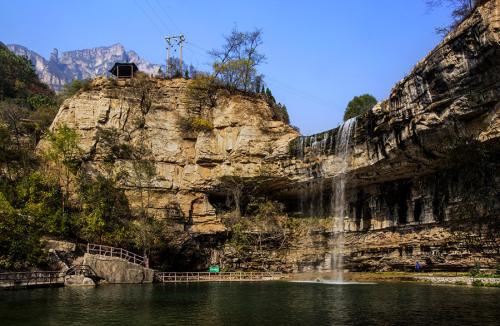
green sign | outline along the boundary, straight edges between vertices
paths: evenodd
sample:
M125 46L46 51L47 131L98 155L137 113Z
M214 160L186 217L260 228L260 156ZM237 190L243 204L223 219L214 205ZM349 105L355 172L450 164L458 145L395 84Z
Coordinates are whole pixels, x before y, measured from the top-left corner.
M214 273L219 273L220 271L220 267L217 265L213 265L209 267L209 272Z

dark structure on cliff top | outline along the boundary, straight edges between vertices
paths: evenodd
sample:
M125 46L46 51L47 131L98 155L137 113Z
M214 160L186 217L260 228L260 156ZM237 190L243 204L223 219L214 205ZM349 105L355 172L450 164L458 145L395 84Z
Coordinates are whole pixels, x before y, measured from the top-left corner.
M115 76L118 78L133 78L138 69L135 63L120 63L116 62L112 68L112 69L108 71L110 72Z

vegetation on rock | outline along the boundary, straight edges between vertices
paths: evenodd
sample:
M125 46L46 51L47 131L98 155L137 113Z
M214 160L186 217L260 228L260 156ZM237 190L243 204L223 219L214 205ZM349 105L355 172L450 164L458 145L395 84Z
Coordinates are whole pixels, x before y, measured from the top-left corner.
M371 109L377 102L376 98L369 94L364 94L362 95L353 97L353 98L348 104L345 110L344 115L344 121L362 115Z
M208 132L212 131L214 127L212 123L206 119L200 118L181 118L179 124L180 122L180 128L185 132Z

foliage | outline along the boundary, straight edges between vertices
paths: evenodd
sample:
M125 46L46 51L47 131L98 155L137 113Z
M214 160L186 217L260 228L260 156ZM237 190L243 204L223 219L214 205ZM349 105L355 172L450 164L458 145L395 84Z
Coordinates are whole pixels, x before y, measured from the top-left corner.
M215 77L221 80L226 87L246 91L252 91L258 93L262 84L263 76L257 72L257 67L265 61L265 56L258 51L259 46L263 44L262 37L262 30L258 29L248 32L242 32L234 28L229 35L225 36L226 43L219 49L214 49L208 53L215 59L213 65Z
M34 94L42 94L46 96L54 96L53 92L46 85L39 81L31 62L26 57L18 56L13 53L4 45L0 42L0 100L7 98L16 98L25 99Z
M34 109L38 109L43 108L52 107L56 105L56 101L51 97L46 96L46 95L39 94L35 94L30 96L27 98L27 103Z
M369 94L364 94L359 96L355 96L348 104L344 114L344 121L362 115L371 109L377 102L376 98Z
M161 220L147 215L145 218L133 220L130 225L130 238L137 249L141 250L145 254L150 254L152 251L167 247L169 243L172 239L173 231L168 224L166 220Z
M205 119L201 118L181 118L179 123L180 125L181 130L185 132L208 132L212 131L214 127L212 123L209 121Z
M66 125L62 125L53 132L49 132L47 136L50 144L50 149L46 153L47 157L52 161L63 164L65 166L74 173L78 169L81 162L81 151L79 147L79 137L75 130Z
M35 171L30 175L20 180L17 185L16 190L17 205L20 212L24 215L30 216L34 222L44 234L51 235L58 237L68 237L74 234L74 223L69 213L61 210L60 202L62 194L59 186L55 181L44 175L39 171Z
M62 99L64 99L69 98L73 96L81 90L86 90L90 89L90 80L86 79L84 80L80 80L76 79L69 83L64 85L62 91L60 95Z
M139 99L139 108L142 115L144 116L149 113L149 111L151 108L153 99L155 95L153 84L152 84L147 75L141 73L131 80L132 85L133 87L131 89L133 97Z
M181 70L180 62L179 58L175 57L171 57L168 64L169 65L167 74L163 74L163 71L160 75L160 71L159 69L158 73L161 77L161 75L166 75L166 78L170 79L175 78L179 78L183 77L187 79L194 78L199 73L197 69L191 64L188 66L183 62L183 67Z
M95 136L96 144L99 144L101 149L104 153L104 162L114 162L118 159L131 159L133 154L134 148L129 144L124 142L120 139L120 135L118 130L114 128L105 129L101 128L98 128Z
M15 270L24 269L28 267L42 265L44 262L44 257L40 241L40 231L28 216L12 213L5 212L0 215L0 269ZM0 198L0 206L2 201Z
M219 82L215 77L207 74L200 73L196 75L194 79L188 83L188 96L199 105L200 108L205 106L211 108L215 107L216 103L216 96L218 88L220 87Z
M258 220L269 220L282 215L284 210L284 205L280 202L268 200L254 200L248 205L246 213L254 217Z
M128 225L131 214L127 199L122 190L116 188L116 183L120 177L116 178L110 177L106 177L100 174L96 178L92 178L85 174L79 177L79 186L78 193L82 208L79 218L80 236L90 242L109 243L114 245L122 243L127 239Z
M473 287L474 286L483 287L500 287L500 283L496 283L484 282L478 279L477 279L472 282Z
M265 89L266 90L262 89L262 93L270 106L273 112L273 119L285 122L286 123L290 123L289 119L289 115L287 109L285 105L280 103L277 103L275 98L269 88L265 88Z
M73 177L79 169L82 162L82 154L78 145L79 143L79 137L75 130L65 125L62 125L53 132L49 132L47 138L51 147L45 152L46 159L47 157L50 162L56 165L57 171L57 177L62 188L61 197L61 213L64 217L67 213L67 207L70 194L69 193L73 179Z
M471 269L470 267L469 274L471 277L475 277L479 275L481 271L481 267L479 263L476 263Z

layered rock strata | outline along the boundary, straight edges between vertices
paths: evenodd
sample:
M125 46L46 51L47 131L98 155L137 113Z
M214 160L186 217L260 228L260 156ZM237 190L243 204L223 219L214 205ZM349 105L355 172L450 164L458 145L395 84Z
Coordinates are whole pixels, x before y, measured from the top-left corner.
M219 263L230 269L267 269L293 271L328 269L336 236L329 227L304 228L287 248L273 242L238 255L227 238L231 236L221 218L228 198L249 195L281 201L288 215L302 222L306 216L327 221L332 214L333 188L341 172L346 174L348 181L345 194L348 217L344 220L346 268L372 270L409 268L418 260L433 269L463 269L477 262L493 267L499 260L499 192L500 24L498 1L489 1L478 8L392 89L390 97L357 119L346 165L336 153L338 128L313 136L301 136L289 125L276 119L273 108L264 97L218 91L211 106L194 96L189 81L179 79L170 81L156 79L113 81L101 78L93 81L91 90L80 93L65 102L57 115L53 128L65 124L78 130L85 155L85 168L92 173L116 173L126 170L128 177L121 184L134 208L144 207L155 217L171 221L175 227L198 237L199 241L183 254L199 257L190 267L203 268L210 263ZM144 178L137 162L148 161L154 166L154 177ZM119 150L128 146L143 154L130 156ZM108 144L111 130L114 146ZM103 139L103 130L109 133Z

